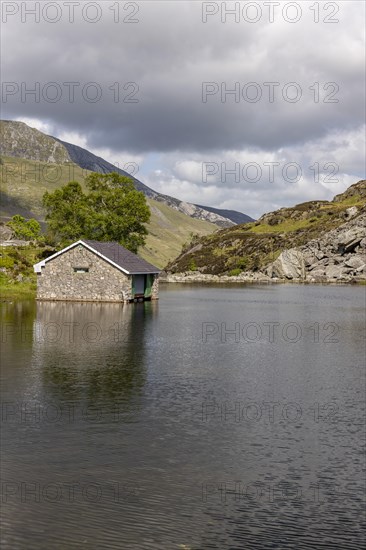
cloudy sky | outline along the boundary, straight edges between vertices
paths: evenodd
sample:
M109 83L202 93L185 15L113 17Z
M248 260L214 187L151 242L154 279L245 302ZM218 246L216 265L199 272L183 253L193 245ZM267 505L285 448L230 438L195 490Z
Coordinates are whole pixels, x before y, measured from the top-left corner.
M255 217L279 207L317 198L328 199L365 175L365 79L364 75L365 5L364 1L312 2L232 2L168 1L122 2L105 0L98 2L2 2L2 118L22 120L50 134L85 147L121 167L134 163L138 165L137 177L155 190L195 203L239 210Z

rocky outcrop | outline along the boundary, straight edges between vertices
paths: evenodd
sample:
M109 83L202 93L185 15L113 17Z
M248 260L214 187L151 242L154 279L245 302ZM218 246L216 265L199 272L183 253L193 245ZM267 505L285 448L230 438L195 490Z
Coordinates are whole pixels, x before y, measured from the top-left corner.
M305 278L305 262L303 253L299 249L294 248L282 252L277 260L272 264L272 268L268 268L267 273L271 277L277 277L283 279L301 279Z
M59 164L70 163L71 159L66 149L61 143L39 131L22 122L6 121L1 121L0 129L1 129L0 155L8 157L16 157L49 163L55 163Z
M166 203L167 205L176 210L193 218L203 220L214 224L222 228L232 227L236 224L229 219L217 214L214 212L206 210L204 207L200 207L191 203L188 203L184 201L180 201L171 197L164 195L160 195L154 197L157 201Z
M315 282L349 282L353 280L357 281L366 279L366 213L355 217L357 213L354 206L347 210L347 215L350 220L337 228L324 234L318 239L311 240L304 246L283 251L278 258L265 269L265 274L274 279Z
M255 221L254 219L247 215L237 211L231 210L221 209L213 208L215 207L204 206L196 204L195 206L210 212L221 216L222 217L227 218L234 222L235 224L239 224L248 223Z
M0 242L7 241L14 239L14 233L12 229L10 227L3 223L0 223Z

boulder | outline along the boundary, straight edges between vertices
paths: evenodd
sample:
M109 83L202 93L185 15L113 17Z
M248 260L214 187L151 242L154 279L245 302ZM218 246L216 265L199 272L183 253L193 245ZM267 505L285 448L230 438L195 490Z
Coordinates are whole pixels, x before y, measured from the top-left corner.
M317 268L312 271L307 277L307 281L310 282L326 282L327 278L325 274L325 269L323 268Z
M364 239L366 230L364 225L360 224L353 227L347 230L340 231L334 242L336 246L337 252L343 255L348 252L352 252L361 242Z
M362 270L365 266L366 261L366 257L362 257L359 255L354 255L345 261L345 266L350 267L356 269L362 268Z
M283 251L277 259L271 265L270 269L268 273L271 277L276 277L290 279L305 279L305 262L304 257L301 251L295 248L287 250Z
M324 252L322 250L318 250L315 255L317 256L315 257L319 260L323 259L325 256Z
M331 265L333 266L328 266L326 269L326 278L331 281L333 280L340 281L344 281L349 279L349 274L355 271L351 268L346 268L341 265Z
M14 234L11 228L4 224L0 224L0 241L8 241L14 238Z
M351 208L346 209L346 218L349 219L350 219L357 215L358 211L358 208L355 206L349 207Z
M325 257L319 261L318 264L318 265L323 266L328 266L330 261L328 257Z

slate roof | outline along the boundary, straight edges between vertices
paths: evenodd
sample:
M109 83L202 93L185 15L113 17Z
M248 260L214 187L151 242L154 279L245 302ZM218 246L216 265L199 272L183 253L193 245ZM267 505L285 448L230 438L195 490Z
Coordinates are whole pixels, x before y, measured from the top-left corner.
M81 239L80 240L65 248L33 266L35 271L39 273L46 263L56 257L80 244L84 243L86 247L90 249L125 273L130 274L158 274L161 270L123 247L116 242L103 242Z
M125 270L130 274L159 273L160 269L141 258L123 247L116 242L104 242L82 239L80 240L106 258L110 260L118 266Z

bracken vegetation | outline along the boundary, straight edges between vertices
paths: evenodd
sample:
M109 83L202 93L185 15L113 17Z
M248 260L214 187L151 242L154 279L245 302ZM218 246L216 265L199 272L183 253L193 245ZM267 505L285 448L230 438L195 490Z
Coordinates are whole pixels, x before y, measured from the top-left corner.
M366 211L366 181L362 180L348 188L345 192L337 196L331 201L312 201L303 203L290 208L282 208L272 213L266 214L257 221L218 231L199 240L195 239L191 246L185 248L181 255L167 266L166 271L172 273L181 273L192 270L192 264L200 273L216 275L224 274L229 275L237 275L245 271L258 271L276 259L284 249L300 246L347 221L347 210L352 206L356 206L359 213Z

